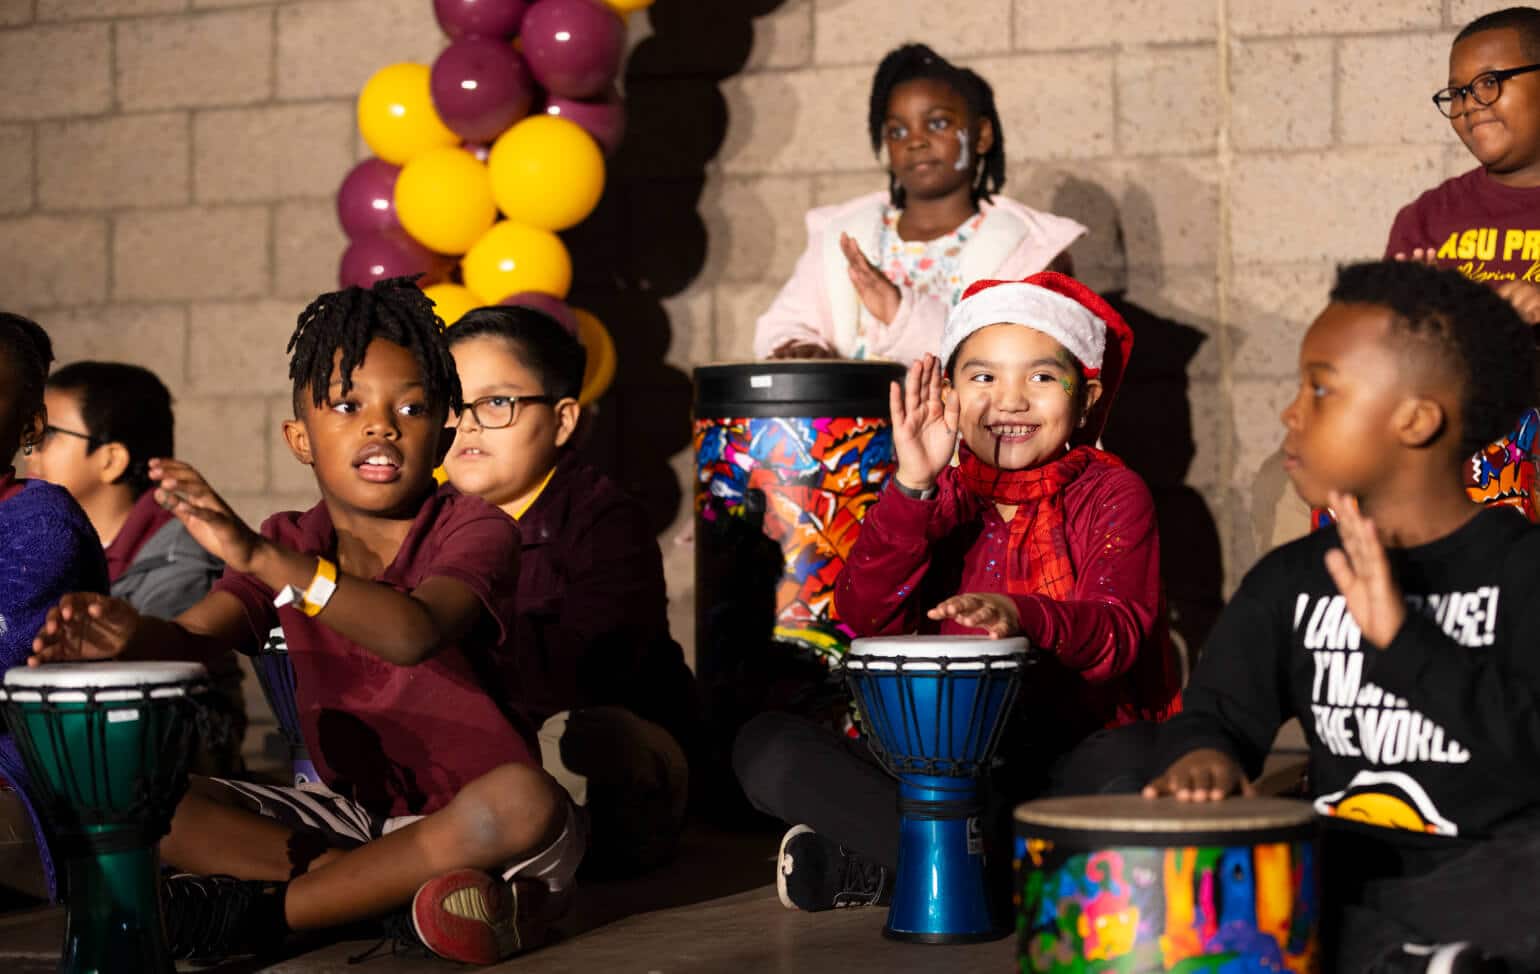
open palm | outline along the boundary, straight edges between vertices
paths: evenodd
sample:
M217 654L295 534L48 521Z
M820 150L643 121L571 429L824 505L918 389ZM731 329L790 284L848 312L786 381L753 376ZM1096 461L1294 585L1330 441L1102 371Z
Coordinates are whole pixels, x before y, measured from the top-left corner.
M940 361L933 355L926 355L911 366L902 389L896 381L890 387L890 398L894 443L898 461L897 477L906 487L927 489L951 462L957 438L959 407L957 397L942 397L944 382Z

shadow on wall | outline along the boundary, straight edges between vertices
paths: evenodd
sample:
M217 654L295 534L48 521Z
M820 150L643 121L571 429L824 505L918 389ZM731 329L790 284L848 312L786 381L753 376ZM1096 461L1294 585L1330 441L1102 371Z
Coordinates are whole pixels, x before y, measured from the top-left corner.
M1154 243L1155 205L1146 189L1129 185L1117 199L1100 184L1073 177L1058 184L1047 209L1087 224L1093 234L1110 233L1116 240L1111 249L1122 265L1112 270L1110 284L1093 268L1083 270L1127 321L1135 333L1135 351L1103 438L1104 445L1144 478L1154 498L1161 541L1161 567L1174 628L1194 661L1222 605L1223 555L1216 519L1203 495L1187 483L1196 453L1190 373L1214 323L1179 321L1131 299L1131 280L1137 280L1140 290L1158 291L1163 282L1165 262ZM1150 252L1130 253L1129 237L1152 244Z
M704 268L708 249L708 231L698 208L706 181L706 167L721 148L728 126L727 105L717 85L743 68L753 47L753 19L773 11L784 0L744 0L703 4L695 0L659 0L646 11L653 33L633 50L626 69L625 94L629 116L626 140L610 164L606 194L595 214L565 236L577 268L571 301L594 311L608 326L617 346L619 368L610 391L600 403L583 446L585 457L643 499L656 532L667 526L679 510L681 487L667 460L690 443L692 387L689 376L664 361L673 335L663 300L683 292Z

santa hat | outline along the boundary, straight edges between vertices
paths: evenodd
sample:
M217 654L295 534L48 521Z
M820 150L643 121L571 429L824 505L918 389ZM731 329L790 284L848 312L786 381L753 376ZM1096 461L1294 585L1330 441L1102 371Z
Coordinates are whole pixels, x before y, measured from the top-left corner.
M950 313L943 333L940 360L948 366L955 352L972 333L995 324L1014 324L1030 327L1055 339L1078 360L1088 378L1100 378L1104 392L1088 425L1093 439L1098 436L1122 376L1133 344L1133 332L1121 315L1091 289L1070 276L1048 270L1019 281L982 280L970 285Z

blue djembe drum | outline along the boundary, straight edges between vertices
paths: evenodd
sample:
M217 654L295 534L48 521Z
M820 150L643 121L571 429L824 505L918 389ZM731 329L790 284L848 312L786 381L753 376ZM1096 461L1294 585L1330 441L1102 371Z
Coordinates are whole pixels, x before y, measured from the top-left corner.
M979 778L988 772L1029 657L1027 640L960 636L913 636L856 639L841 664L876 756L899 781L900 845L893 895L884 932L890 938L921 943L963 943L1000 938L1009 932L1009 923L991 908L986 886Z
M280 732L289 750L293 782L296 787L321 780L309 756L303 735L296 704L296 682L286 640L281 627L275 627L254 658L254 667L266 699L278 723Z

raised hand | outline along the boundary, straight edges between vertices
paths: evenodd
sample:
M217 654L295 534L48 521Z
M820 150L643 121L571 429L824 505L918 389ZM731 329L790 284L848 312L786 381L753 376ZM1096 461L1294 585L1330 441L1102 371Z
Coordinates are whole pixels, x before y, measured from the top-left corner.
M1437 266L1436 249L1430 248L1414 248L1410 253L1399 252L1394 255L1394 259L1398 261L1409 261L1425 264L1429 266Z
M956 396L942 397L944 381L939 359L928 354L911 365L903 387L897 381L890 384L890 407L898 465L895 475L903 486L917 490L926 490L935 483L937 477L951 462L956 446L959 416L959 402Z
M900 290L862 252L858 243L847 234L841 233L840 247L847 260L850 279L867 311L884 324L890 324L896 315L901 301Z
M963 626L984 630L991 638L998 639L1020 634L1020 622L1018 610L1011 599L1003 595L988 593L964 593L947 599L928 612L928 618L935 620L950 619Z
M216 494L199 473L188 464L173 459L155 459L150 462L150 475L155 484L155 500L183 523L192 537L206 550L240 573L250 571L252 558L262 543L261 537L240 519L226 502Z
M1526 281L1509 281L1497 286L1497 294L1509 302L1524 321L1532 327L1540 322L1540 286Z
M32 644L33 653L27 664L33 666L45 663L109 659L120 655L132 640L140 621L139 613L126 601L92 593L73 593L63 596L59 604L50 609Z
M1239 764L1225 752L1211 748L1200 748L1186 754L1175 762L1162 774L1145 786L1142 793L1147 799L1171 795L1181 801L1219 801L1237 792L1248 797L1254 795L1255 791Z
M1346 601L1346 605L1366 641L1382 649L1391 642L1405 621L1406 609L1401 590L1395 580L1383 546L1379 540L1373 520L1361 514L1356 497L1334 491L1328 494L1328 503L1337 516L1337 526L1343 547L1326 552L1325 563L1329 574Z

